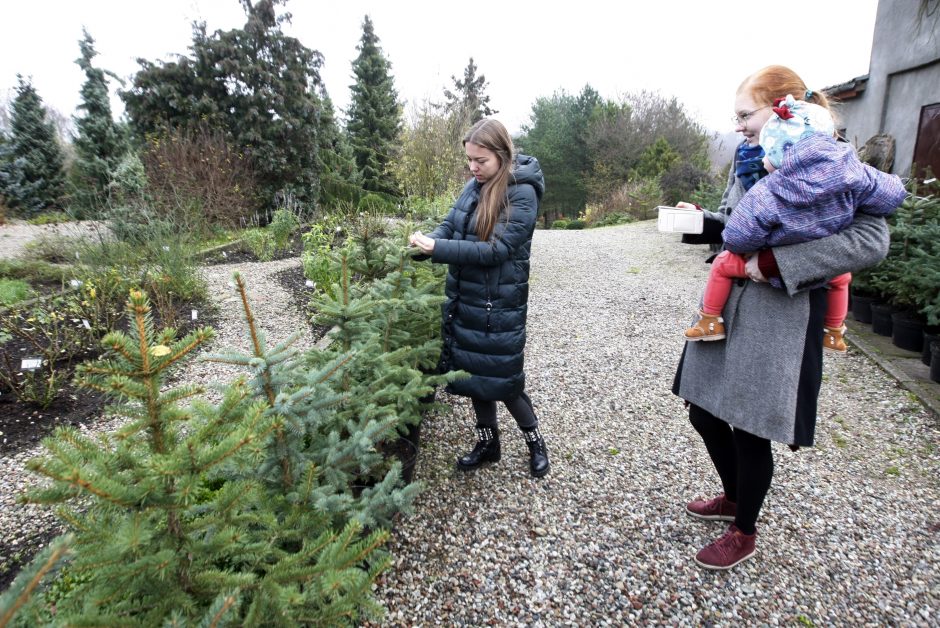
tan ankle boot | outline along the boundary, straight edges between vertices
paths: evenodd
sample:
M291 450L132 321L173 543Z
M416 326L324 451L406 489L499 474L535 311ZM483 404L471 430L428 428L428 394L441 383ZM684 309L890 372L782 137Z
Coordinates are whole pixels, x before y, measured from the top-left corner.
M824 328L823 343L823 347L826 351L843 353L847 352L847 346L844 340L844 336L847 329L844 325L840 329Z
M686 330L684 334L687 341L712 341L724 339L726 336L722 318L719 316L712 316L700 311L700 319L691 327Z

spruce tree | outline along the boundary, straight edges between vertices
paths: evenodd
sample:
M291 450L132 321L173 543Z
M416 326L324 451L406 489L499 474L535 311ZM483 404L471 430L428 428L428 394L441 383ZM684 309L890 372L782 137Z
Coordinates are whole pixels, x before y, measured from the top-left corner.
M174 62L154 62L139 60L142 69L135 75L130 89L121 92L134 133L141 141L149 134L160 134L167 128L186 128L203 123L222 131L249 158L265 196L272 200L278 192L289 190L300 200L317 200L321 164L318 156L321 107L320 98L322 55L284 33L283 25L292 19L289 13L278 14L278 6L286 4L286 0L240 0L246 12L246 23L242 28L208 33L205 22L194 24L191 56L179 55Z
M375 33L371 19L368 15L364 17L362 37L358 46L359 54L352 64L355 84L351 86L351 103L348 112L347 129L364 190L394 194L398 186L390 179L389 164L392 160L401 125L401 109L390 72L391 66L379 45L379 39Z
M27 499L37 503L70 503L71 508L59 511L74 532L74 558L66 565L74 589L54 602L57 625L238 625L242 626L354 624L365 612L372 616L380 610L371 598L371 586L389 561L379 549L389 535L384 530L365 534L360 523L348 520L334 530L332 512L310 507L320 471L312 465L294 480L291 491L271 490L252 473L264 459L265 441L285 425L283 415L255 396L251 386L240 380L223 388L223 400L216 406L197 399L187 408L179 403L202 392L193 385L165 389L167 371L213 337L210 329L200 329L177 341L173 330L154 331L146 296L135 290L128 305L131 322L129 333L113 332L102 341L109 351L106 359L80 368L81 381L124 402L116 411L129 421L108 437L92 439L71 428L61 429L45 443L50 456L30 461L27 467L51 480L51 485L32 491ZM37 625L49 610L41 597L21 609L22 625ZM21 588L15 599L22 600L28 589ZM274 399L277 405L291 402L284 397Z
M490 97L485 94L486 82L484 75L476 76L477 68L472 57L465 69L463 80L459 80L455 75L451 77L454 83L454 90L444 89L444 95L447 100L445 107L449 113L455 113L466 119L469 126L486 117L496 114L497 110L491 109L489 105Z
M63 153L54 127L48 118L40 97L29 81L18 75L18 85L12 107L10 141L5 149L6 157L0 165L0 188L9 207L25 215L32 215L50 207L57 207L64 193Z
M324 207L333 207L340 201L355 202L358 198L361 188L361 180L349 139L340 127L337 121L334 107L331 99L323 87L320 94L322 105L320 117L319 156L321 172L321 191L320 202Z
M106 72L92 64L97 53L94 47L94 40L87 31L83 29L83 38L79 43L81 55L76 61L83 71L86 78L81 90L82 103L78 107L84 115L75 118L77 133L74 143L76 151L76 159L71 172L72 193L71 198L71 207L74 213L96 215L106 206L110 181L120 162L124 149L120 131L112 117Z
M282 520L298 505L327 514L338 527L351 520L370 527L390 527L392 515L409 508L418 490L417 486L401 486L401 464L386 467L376 445L392 438L400 421L394 405L366 394L351 393L349 382L357 377L350 368L365 358L349 345L342 345L338 351L313 352L304 357L293 346L301 335L299 331L275 347L268 347L264 334L255 321L242 278L237 273L234 278L248 330L251 352L246 354L231 351L207 356L205 360L241 366L249 370L253 377L248 383L255 397L267 403L267 412L275 421L272 435L266 442L263 459L257 466L245 472L261 481L272 493L286 495ZM361 319L370 318L369 307L359 309ZM363 388L375 380L371 376L363 379ZM359 493L364 483L375 484L366 491ZM356 411L347 412L353 404Z

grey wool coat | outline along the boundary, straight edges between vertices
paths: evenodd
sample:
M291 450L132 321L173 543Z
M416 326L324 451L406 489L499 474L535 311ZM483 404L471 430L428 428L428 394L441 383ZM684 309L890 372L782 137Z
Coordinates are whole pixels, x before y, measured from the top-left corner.
M824 282L842 273L856 271L876 264L887 255L889 240L887 224L883 218L858 213L853 223L843 231L829 237L773 249L785 289L747 280L736 281L723 312L727 334L725 342L687 342L673 385L674 393L737 428L773 441L804 446L813 445L817 400L821 379L822 357L822 321L826 306ZM730 180L719 211L709 214L722 221L745 193L738 180Z
M441 370L466 370L472 377L454 381L447 388L452 393L481 400L508 401L520 396L525 389L524 358L531 242L544 186L544 178L538 162L533 156L517 155L507 192L508 206L488 241L481 241L476 237L475 218L482 185L474 179L468 182L442 224L428 235L436 241L431 257L433 262L448 264L443 307Z

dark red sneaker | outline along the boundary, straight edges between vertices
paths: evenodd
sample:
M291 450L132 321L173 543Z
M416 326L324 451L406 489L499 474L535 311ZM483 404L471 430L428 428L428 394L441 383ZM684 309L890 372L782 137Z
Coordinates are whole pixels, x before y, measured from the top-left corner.
M722 536L699 551L695 558L695 562L706 569L719 570L726 570L731 568L756 554L755 545L757 533L746 535L732 524Z
M733 522L736 515L736 504L730 501L726 498L724 492L718 496L710 500L698 500L687 503L686 510L689 515L704 520L716 520Z

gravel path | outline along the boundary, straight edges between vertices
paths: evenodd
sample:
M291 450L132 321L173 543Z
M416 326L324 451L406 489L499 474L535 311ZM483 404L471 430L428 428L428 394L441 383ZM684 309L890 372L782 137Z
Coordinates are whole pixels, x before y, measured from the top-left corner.
M416 477L427 485L413 516L397 527L391 549L396 561L379 588L390 625L614 625L651 623L737 625L939 625L940 615L940 437L936 421L875 365L857 353L826 359L817 448L793 452L775 445L776 475L759 522L758 555L727 574L704 571L691 561L696 551L723 531L723 524L695 521L683 513L686 501L721 491L703 446L670 386L681 349L680 331L691 319L706 277L705 247L681 245L676 235L656 233L654 223L646 223L589 231L538 231L534 240L527 356L528 391L543 422L552 461L551 475L539 481L528 478L526 449L508 414L500 414L505 436L501 463L465 475L453 469L454 454L472 443L473 412L466 400L447 397L454 409L425 422Z
M13 221L9 223L0 225L0 259L6 259L18 257L24 250L28 243L42 237L63 237L67 238L88 237L98 238L102 236L106 228L103 223L93 221L73 222L45 225L31 225L21 221Z
M552 472L540 481L529 478L525 445L506 414L502 462L466 475L454 470L453 457L471 442L472 412L468 401L443 395L451 409L425 421L416 477L426 485L413 517L402 519L390 543L395 565L382 579L376 593L387 609L385 625L513 625L696 624L937 625L940 620L940 435L935 419L873 363L857 353L826 359L816 448L793 452L775 445L776 475L759 522L758 556L728 573L705 572L691 561L695 551L722 532L722 524L693 521L682 512L685 501L721 490L701 442L689 424L681 402L668 392L681 348L680 331L691 318L706 276L705 248L681 245L676 236L657 233L653 222L590 231L538 231L534 240L527 356L528 390L541 417L551 454ZM238 265L252 288L257 317L276 341L304 324L270 276L298 261ZM34 451L0 462L0 527L6 540L48 524L48 515L11 502L25 482L22 464ZM206 270L214 297L229 311L231 265ZM216 346L243 346L244 329L238 319L221 323ZM196 381L225 377L219 365L195 363L180 376Z

